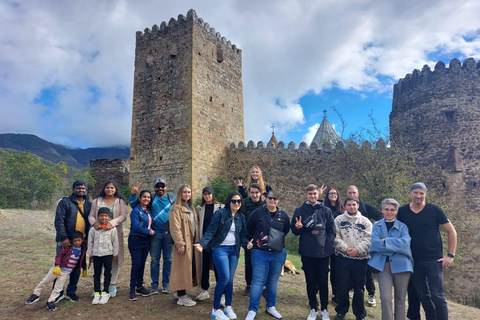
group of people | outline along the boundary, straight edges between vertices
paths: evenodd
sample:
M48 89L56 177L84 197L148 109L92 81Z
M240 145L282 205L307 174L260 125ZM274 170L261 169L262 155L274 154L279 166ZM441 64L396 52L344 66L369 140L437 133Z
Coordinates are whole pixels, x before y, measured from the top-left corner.
M368 291L367 305L376 305L373 274L377 272L381 299L382 320L403 319L420 320L420 302L428 319L448 319L448 311L443 288L443 269L453 263L456 246L456 231L440 207L426 202L427 187L422 183L412 184L409 203L401 207L395 199L383 199L381 211L360 199L358 187L349 186L343 203L338 188L308 185L305 191L306 200L295 211L291 219L278 205L280 194L264 182L260 168L254 165L249 172L246 187L238 180L238 191L229 194L224 205L217 202L213 188L208 186L203 189L201 205L194 209L191 186L182 185L175 196L167 192L166 180L161 178L155 181L153 194L147 190L141 190L138 182L132 187L129 202L132 208L130 216L131 224L128 245L132 260L129 300L134 301L139 296L173 292L178 305L188 307L209 298L210 270L214 270L216 282L211 317L219 320L238 319L232 306L234 277L242 246L245 254L245 289L242 294L250 297L246 320L254 320L263 294L266 301L266 312L278 320L283 317L276 309L276 300L278 280L286 260L285 237L290 230L299 238L299 250L306 281L306 288L310 310L307 320L328 319L328 275L331 270L332 301L337 303L335 320L343 320L350 306L349 292L353 290L352 309L357 320L365 319L364 288ZM51 311L55 310L55 303L65 297L77 302L76 288L81 268L85 269L87 252L94 265L94 290L92 304L102 304L115 295L117 278L124 259L122 222L126 219L127 203L114 181L106 181L99 197L91 203L85 195L86 190L83 182L75 181L71 196L62 198L57 205L55 224L57 232L57 255L54 266L25 303L30 304L38 301L40 293L46 284L55 281L54 289L47 301L47 308ZM145 265L149 252L151 257L151 283L149 291L143 286ZM448 233L448 251L444 257L439 225ZM188 296L187 291L200 285L202 290L195 300ZM160 287L160 260L163 255L162 280ZM409 302L408 313L405 307L407 292ZM69 282L64 296L63 287L68 278ZM318 199L326 191L324 202Z

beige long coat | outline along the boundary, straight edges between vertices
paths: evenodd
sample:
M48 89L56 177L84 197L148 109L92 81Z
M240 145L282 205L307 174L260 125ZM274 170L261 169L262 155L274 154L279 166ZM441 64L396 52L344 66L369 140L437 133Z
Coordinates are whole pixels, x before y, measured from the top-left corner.
M113 219L108 222L114 226L117 231L119 243L118 265L120 269L123 265L124 259L124 245L123 230L122 223L126 220L127 216L127 203L117 197L114 202ZM91 226L97 221L97 216L98 210L103 199L101 196L93 201L88 219Z
M200 240L198 218L193 207L192 209L194 213L196 229L196 235L194 235L190 213L186 207L174 204L169 214L170 233L174 241L171 271L170 282L170 290L174 291L183 290L188 290L201 284L201 254L196 250L194 250L193 243ZM192 271L193 255L195 255L196 277L192 277ZM177 250L185 245L185 254L179 254Z

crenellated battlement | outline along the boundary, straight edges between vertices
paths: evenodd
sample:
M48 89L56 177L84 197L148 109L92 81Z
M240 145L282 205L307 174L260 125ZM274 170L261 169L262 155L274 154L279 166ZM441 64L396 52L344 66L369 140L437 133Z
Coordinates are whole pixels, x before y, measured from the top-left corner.
M237 144L232 142L229 147L230 150L275 150L281 152L281 151L300 150L318 151L319 150L326 153L331 153L333 149L331 145L327 143L322 148L316 143L312 143L309 147L306 142L302 142L297 146L296 142L291 141L287 146L285 142L279 141L277 147L271 142L266 145L262 140L257 143L251 140L246 144L242 140ZM338 144L343 147L342 143Z
M136 31L136 37L137 41L150 40L154 38L160 38L164 36L169 33L172 29L184 24L185 23L193 22L198 24L209 33L216 38L227 48L231 49L235 53L241 55L241 49L238 49L235 44L233 44L223 36L207 23L202 18L198 18L196 11L192 9L190 9L187 14L187 16L180 14L177 19L172 17L168 22L163 21L160 25L153 25L151 29L147 28L143 31Z
M438 87L438 83L443 83L447 85L447 87L453 87L457 84L461 85L463 81L469 83L473 81L480 82L480 60L477 64L473 58L468 58L462 63L456 57L450 61L448 69L442 61L437 62L433 71L432 71L428 65L424 65L422 70L416 69L411 73L407 74L404 78L400 79L397 84L394 85L394 101L401 101L406 97L414 97L418 95L418 90L426 91L427 90L434 90ZM394 103L393 110L395 110L399 106Z

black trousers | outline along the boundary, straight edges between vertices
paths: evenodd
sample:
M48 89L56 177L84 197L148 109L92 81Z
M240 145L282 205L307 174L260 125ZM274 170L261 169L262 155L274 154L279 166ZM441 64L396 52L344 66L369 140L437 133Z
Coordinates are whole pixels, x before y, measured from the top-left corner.
M252 269L251 254L252 250L245 249L244 251L245 253L245 275L246 285L251 287L253 275L252 274L253 270Z
M367 266L366 277L366 283L365 287L368 293L368 295L375 295L375 286L372 267L371 268L368 264Z
M330 258L330 282L332 289L332 296L336 296L337 291L336 280L336 257L335 255L331 255Z
M111 280L111 273L112 267L113 255L109 255L107 256L93 256L94 274L94 292L101 292L100 287L100 281L102 270L102 266L104 269L104 291L109 294L109 288Z
M204 290L208 290L210 285L209 280L210 270L210 266L213 265L213 268L215 276L216 281L218 282L218 275L215 266L212 261L212 253L210 252L206 252L205 249L202 253L202 271L201 284L201 288Z
M313 258L309 257L301 256L302 264L302 268L305 273L306 282L307 294L309 300L310 308L318 310L318 305L317 294L319 291L321 306L321 310L327 309L328 301L328 284L329 262L329 257L321 258Z
M338 304L335 309L337 313L344 315L348 312L350 303L348 292L353 285L354 294L352 302L352 306L353 312L356 317L362 318L366 317L366 312L364 304L364 290L367 265L367 259L360 260L345 258L340 256L336 256L336 271L337 293Z

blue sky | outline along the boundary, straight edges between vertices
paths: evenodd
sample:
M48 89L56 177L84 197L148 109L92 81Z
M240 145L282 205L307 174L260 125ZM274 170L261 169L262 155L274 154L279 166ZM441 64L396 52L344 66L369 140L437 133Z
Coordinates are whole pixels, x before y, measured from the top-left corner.
M130 144L135 42L136 32L187 13L193 7L199 16L243 51L243 78L245 121L245 141L268 141L271 134L270 126L275 123L277 140L310 143L326 108L329 120L339 133L343 127L332 106L341 113L346 123L344 137L370 128L369 114L373 114L381 130L387 129L391 106L392 85L401 78L426 64L432 68L439 59L447 65L453 57L464 61L468 56L480 61L480 1L421 0L350 0L202 1L187 0L177 1L90 0L80 1L68 0L18 1L0 0L0 133L31 133L53 142L73 147L116 146Z

